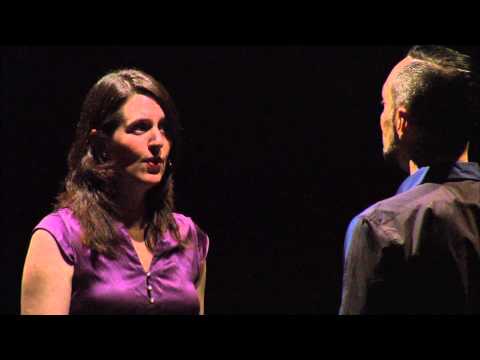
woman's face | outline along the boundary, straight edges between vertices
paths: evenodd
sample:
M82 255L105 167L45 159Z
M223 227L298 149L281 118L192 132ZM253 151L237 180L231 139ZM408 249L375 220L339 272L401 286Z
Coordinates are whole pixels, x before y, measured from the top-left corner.
M129 184L134 183L144 185L149 189L161 181L165 171L168 157L171 147L170 140L166 137L165 126L165 114L159 104L150 97L134 93L126 102L121 109L123 116L119 125L112 135L112 141L108 150L108 156L120 168Z

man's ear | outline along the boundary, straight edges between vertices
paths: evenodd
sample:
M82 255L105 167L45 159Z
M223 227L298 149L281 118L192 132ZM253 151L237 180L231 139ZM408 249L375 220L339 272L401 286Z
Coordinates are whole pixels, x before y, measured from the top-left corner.
M399 106L395 111L395 117L394 122L395 130L399 138L401 139L405 136L409 129L410 123L410 116L407 110L404 106Z

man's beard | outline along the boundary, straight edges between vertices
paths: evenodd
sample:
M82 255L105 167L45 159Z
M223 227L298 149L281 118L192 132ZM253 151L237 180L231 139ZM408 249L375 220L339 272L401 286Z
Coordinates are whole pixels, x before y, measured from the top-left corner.
M400 139L396 131L394 129L393 132L393 139L387 151L383 152L383 156L385 161L389 166L391 165L398 166L400 161L399 157L400 147Z

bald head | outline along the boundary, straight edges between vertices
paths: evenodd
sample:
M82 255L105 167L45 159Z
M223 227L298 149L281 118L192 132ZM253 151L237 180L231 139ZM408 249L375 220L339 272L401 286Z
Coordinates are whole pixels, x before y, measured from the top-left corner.
M391 71L385 82L382 90L383 94L387 93L392 94L396 106L404 105L405 97L401 99L404 101L398 101L399 88L403 86L405 89L406 82L404 78L400 77L400 75L404 74L407 70L412 68L412 64L418 64L423 61L416 59L409 56L407 56L397 63Z
M463 152L468 142L469 130L478 114L474 109L478 103L478 93L474 94L472 86L471 69L468 56L447 48L428 46L412 48L406 57L393 68L384 84L383 96L390 96L395 110L402 106L407 114L410 125L415 127L419 136L410 152L410 156L421 165L430 163L439 160L450 159L456 157Z

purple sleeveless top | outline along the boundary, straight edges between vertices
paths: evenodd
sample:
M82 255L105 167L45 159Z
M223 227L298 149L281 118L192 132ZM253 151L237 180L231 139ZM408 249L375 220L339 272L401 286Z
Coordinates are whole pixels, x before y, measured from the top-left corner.
M119 231L125 235L116 258L111 259L92 251L80 242L81 231L80 224L69 209L61 209L44 217L33 231L40 229L48 231L55 240L65 261L74 267L70 310L70 314L199 314L199 302L195 284L200 274L200 266L207 256L209 244L208 236L197 227L189 217L174 213L181 238L190 237L190 245L182 249L170 233L166 233L158 244L149 271L145 273L127 230L122 224L118 225Z

